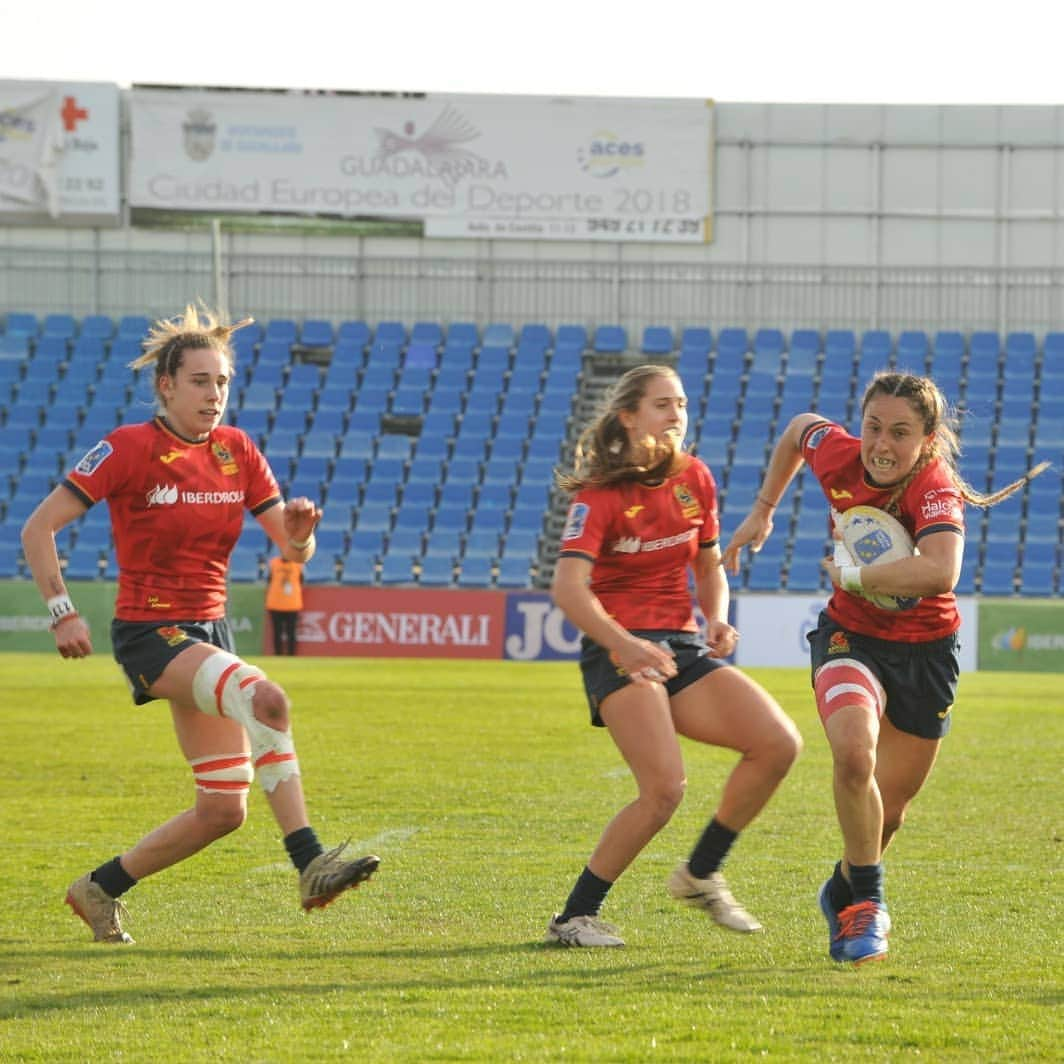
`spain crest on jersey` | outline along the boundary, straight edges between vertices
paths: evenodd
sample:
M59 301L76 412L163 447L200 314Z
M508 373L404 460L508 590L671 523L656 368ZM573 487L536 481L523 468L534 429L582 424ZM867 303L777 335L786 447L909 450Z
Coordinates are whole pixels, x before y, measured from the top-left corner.
M675 497L679 503L684 517L693 520L701 517L702 512L701 507L685 483L677 483L673 489Z
M231 454L223 444L217 441L212 441L211 446L211 451L218 462L222 473L226 475L236 475L238 472L238 467Z

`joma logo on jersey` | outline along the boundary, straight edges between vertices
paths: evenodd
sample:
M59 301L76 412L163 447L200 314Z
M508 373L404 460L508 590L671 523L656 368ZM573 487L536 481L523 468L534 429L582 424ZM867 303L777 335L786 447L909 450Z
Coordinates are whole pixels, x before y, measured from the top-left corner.
M852 499L853 497L852 493L844 489L830 488L830 494L832 499Z
M167 454L161 455L159 460L165 464L169 464L185 456L185 451L175 449L171 449Z
M171 505L177 502L178 494L178 490L176 485L157 485L146 493L146 501L148 506L165 505Z
M701 514L701 509L698 503L692 495L687 485L681 483L674 486L674 494L681 507L682 512L684 517L689 519L698 518Z
M626 509L624 512L625 517L631 519L637 516L637 514L645 508L642 504L636 504Z

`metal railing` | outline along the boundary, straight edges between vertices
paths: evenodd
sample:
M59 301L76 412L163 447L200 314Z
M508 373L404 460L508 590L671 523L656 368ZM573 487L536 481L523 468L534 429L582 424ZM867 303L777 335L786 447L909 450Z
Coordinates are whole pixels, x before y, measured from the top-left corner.
M1049 332L1064 328L1064 269L1029 269L772 266L633 261L520 260L477 257L285 254L219 250L207 240L200 251L0 246L0 311L88 313L168 315L192 298L226 303L233 313L251 313L263 321L275 317L308 318L455 322L566 323L623 325L635 346L645 325L684 325L831 329L939 329Z

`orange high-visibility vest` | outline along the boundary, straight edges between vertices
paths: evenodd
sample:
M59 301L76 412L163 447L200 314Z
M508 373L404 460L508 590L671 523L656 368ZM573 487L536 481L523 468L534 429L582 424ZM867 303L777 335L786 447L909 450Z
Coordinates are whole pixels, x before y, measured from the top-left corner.
M266 606L267 610L288 611L300 611L303 607L302 585L303 581L303 563L288 561L279 556L273 556L269 563L269 581L266 598Z

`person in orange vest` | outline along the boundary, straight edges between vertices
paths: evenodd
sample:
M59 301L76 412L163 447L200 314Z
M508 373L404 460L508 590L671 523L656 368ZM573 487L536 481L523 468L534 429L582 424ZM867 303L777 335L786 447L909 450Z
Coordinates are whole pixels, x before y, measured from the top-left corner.
M271 617L275 655L295 655L297 643L296 631L298 616L303 607L303 565L299 562L289 561L279 555L274 555L269 561L269 579L266 596L266 607Z

